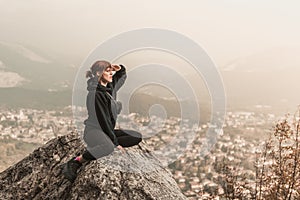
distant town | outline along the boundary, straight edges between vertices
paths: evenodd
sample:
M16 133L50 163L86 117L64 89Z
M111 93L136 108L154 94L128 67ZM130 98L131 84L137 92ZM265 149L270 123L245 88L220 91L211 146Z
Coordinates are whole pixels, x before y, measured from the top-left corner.
M252 112L237 111L235 112L227 112L222 129L216 130L216 140L212 140L207 134L209 129L215 126L209 123L201 124L192 124L183 119L172 117L165 119L161 119L156 116L146 117L133 113L119 116L116 128L129 129L133 129L141 132L145 141L161 161L166 163L173 174L174 178L184 194L188 197L193 197L197 199L209 198L224 193L220 184L221 176L219 172L221 162L227 162L236 163L240 170L249 174L249 177L256 175L253 166L255 159L255 152L258 151L270 132L277 119L274 114L259 114ZM10 109L2 109L0 116L0 140L12 139L28 143L43 144L52 139L58 136L67 134L79 128L75 126L71 105L58 111L48 110L22 109L18 110Z

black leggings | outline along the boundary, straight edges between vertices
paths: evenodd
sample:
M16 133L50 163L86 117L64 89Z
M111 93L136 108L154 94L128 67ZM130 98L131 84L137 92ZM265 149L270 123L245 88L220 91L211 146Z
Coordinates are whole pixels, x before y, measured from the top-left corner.
M94 160L102 157L108 155L114 151L115 146L109 137L101 130L93 128L90 128L86 127L84 131L84 135L83 139L87 144L87 149L82 155L85 160ZM136 145L140 143L142 139L142 135L138 132L131 130L127 130L116 129L114 132L118 140L119 144L123 147L130 147Z

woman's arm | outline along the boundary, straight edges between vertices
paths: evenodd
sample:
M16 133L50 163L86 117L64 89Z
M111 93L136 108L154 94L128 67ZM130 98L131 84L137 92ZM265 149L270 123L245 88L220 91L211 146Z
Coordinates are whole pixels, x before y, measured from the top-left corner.
M113 84L114 92L117 92L125 82L125 81L127 77L126 70L125 66L121 65L118 65L122 68L120 70L116 72L116 73L113 77L112 86Z
M113 131L114 128L111 121L110 116L107 99L105 98L104 94L97 92L95 98L95 109L97 118L100 125L100 126L106 135L107 134L114 144L117 146L119 145L118 142L117 138L114 132Z

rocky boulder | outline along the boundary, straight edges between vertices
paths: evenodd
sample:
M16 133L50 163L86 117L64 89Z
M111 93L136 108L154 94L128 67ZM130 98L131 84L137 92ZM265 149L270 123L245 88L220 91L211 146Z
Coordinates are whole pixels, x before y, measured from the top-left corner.
M143 141L137 146L126 148L126 154L116 150L110 155L84 165L80 170L77 178L73 184L63 177L61 173L61 165L75 155L84 151L84 145L79 136L75 132L64 136L58 137L50 141L43 146L38 148L28 156L16 164L7 169L0 174L0 199L63 199L128 199L132 200L151 199L187 199L181 192L171 174L155 157Z

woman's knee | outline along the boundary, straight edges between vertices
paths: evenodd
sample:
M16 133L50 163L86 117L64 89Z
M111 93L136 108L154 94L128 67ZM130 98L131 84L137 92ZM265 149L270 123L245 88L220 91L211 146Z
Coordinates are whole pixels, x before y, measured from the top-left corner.
M126 133L131 136L137 138L142 139L142 134L139 132L132 130L125 130Z
M129 133L130 137L131 135L131 140L133 140L135 144L137 144L141 142L142 140L142 134L136 131L130 130Z

